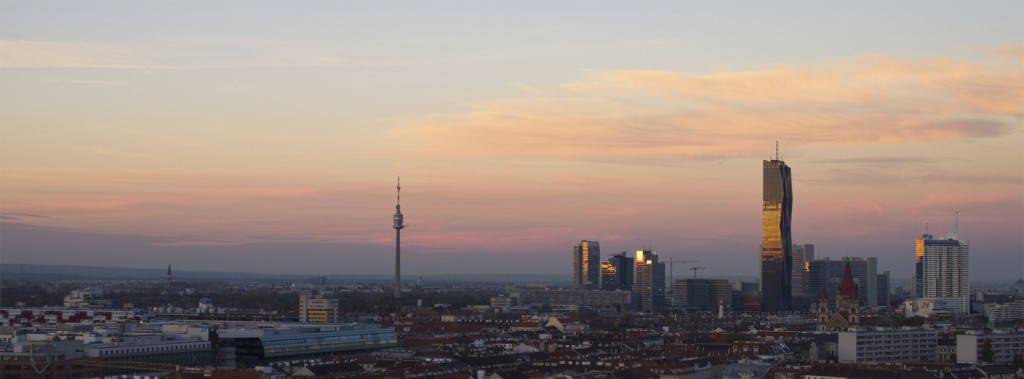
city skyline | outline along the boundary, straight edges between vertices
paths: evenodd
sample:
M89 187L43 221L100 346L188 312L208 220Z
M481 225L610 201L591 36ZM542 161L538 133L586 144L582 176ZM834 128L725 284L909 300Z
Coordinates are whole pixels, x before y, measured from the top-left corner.
M913 239L927 231L949 229L960 208L960 237L971 242L971 269L987 278L1011 280L1024 276L1024 81L1023 4L1017 2L935 3L894 2L883 5L799 3L726 5L711 2L627 4L596 2L543 11L510 3L308 3L304 6L255 1L245 5L201 2L6 2L0 13L0 254L1 262L159 268L170 261L176 269L323 274L390 273L395 241L382 210L394 206L393 179L406 177L410 228L402 235L405 275L472 272L561 274L572 270L565 253L580 239L599 241L607 253L651 248L668 258L700 260L701 276L758 275L760 171L757 162L773 156L775 140L793 171L792 244L814 244L816 257L873 256L894 281L909 279L915 271Z

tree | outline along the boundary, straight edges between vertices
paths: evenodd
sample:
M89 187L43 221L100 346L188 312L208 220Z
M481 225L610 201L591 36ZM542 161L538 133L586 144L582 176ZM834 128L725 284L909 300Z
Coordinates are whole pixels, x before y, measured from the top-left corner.
M992 349L992 343L990 338L984 339L981 354L982 361L985 362L991 363L993 360L994 353Z

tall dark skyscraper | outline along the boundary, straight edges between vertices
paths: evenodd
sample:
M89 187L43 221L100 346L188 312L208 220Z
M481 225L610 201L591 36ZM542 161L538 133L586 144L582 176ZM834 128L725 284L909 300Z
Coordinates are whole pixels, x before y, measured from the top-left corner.
M625 252L621 252L602 262L601 290L617 290L632 291L634 283L634 257Z
M761 251L761 270L762 312L792 311L792 247L791 228L793 197L790 168L776 153L776 159L763 161L763 239Z
M404 228L403 221L404 221L404 217L400 209L400 179L399 177L397 188L397 197L396 210L393 216L393 227L396 231L396 253L395 276L395 291L394 296L396 299L401 297L400 266L400 230Z
M595 290L599 289L601 276L600 249L598 242L584 240L578 245L573 248L573 284L575 289Z

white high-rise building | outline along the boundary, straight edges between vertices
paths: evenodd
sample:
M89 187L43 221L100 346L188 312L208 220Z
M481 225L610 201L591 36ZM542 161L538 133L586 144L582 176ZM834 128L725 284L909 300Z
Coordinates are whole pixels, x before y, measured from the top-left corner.
M915 297L919 299L935 299L939 303L944 304L949 312L964 314L970 311L969 259L969 241L958 240L958 219L953 230L940 239L934 239L932 235L925 233L916 242Z

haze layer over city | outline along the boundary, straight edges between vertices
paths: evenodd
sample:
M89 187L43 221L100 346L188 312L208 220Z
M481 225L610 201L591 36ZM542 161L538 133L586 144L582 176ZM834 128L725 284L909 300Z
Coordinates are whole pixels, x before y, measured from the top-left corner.
M762 232L762 163L779 153L792 170L792 243L816 245L817 257L871 256L897 280L913 276L915 240L925 231L940 236L953 229L959 209L959 239L969 240L972 280L1015 280L1024 275L1024 2L870 3L548 2L59 2L5 1L0 7L0 255L3 264L54 264L209 271L318 275L389 274L394 266L396 177L402 180L402 266L405 277L454 273L570 274L572 248L582 240L599 241L606 255L648 248L667 258L699 260L705 276L759 276Z

